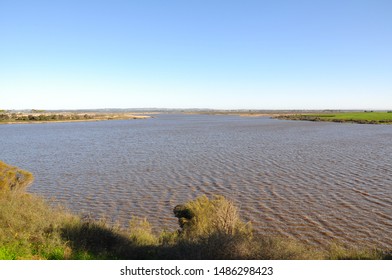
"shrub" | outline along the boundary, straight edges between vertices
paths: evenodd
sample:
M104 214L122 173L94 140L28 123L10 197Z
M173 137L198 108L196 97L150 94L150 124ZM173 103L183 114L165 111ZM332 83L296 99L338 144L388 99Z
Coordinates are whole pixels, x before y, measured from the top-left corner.
M181 236L192 239L209 236L215 234L219 234L234 235L238 233L244 233L251 234L250 225L245 223L240 220L237 208L235 207L233 202L224 198L223 196L214 196L212 200L204 196L202 196L183 205L177 205L174 209L174 214L179 220L179 224L181 228L179 232Z
M215 196L211 199L206 196L201 196L182 205L177 205L174 209L174 214L179 220L180 228L174 250L177 250L177 258L182 259L251 259L254 254L254 243L252 231L250 224L244 223L239 216L238 210L232 201L228 200L222 196Z
M144 246L147 245L157 245L158 243L158 238L152 233L152 229L151 225L147 220L146 218L140 218L132 217L132 218L129 224L129 237L133 244Z

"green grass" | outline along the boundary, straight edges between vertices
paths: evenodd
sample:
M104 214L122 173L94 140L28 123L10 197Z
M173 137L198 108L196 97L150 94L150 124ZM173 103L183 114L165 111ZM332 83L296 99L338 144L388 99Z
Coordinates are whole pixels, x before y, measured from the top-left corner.
M58 210L50 208L43 200L31 195L21 192L7 191L9 192L2 192L0 196L0 250L2 258L11 259L46 259L59 258L59 251L63 252L61 258L63 258L66 250L66 244L60 237L59 230L66 219L67 215Z
M336 114L332 116L322 116L331 119L352 120L378 121L382 121L384 120L388 121L392 121L392 114L383 112L361 112L359 113L342 113Z
M392 124L392 114L389 112L368 112L350 112L346 113L326 114L301 114L293 115L277 116L278 119L298 120L319 121L344 122L360 123L363 124Z
M369 248L350 248L334 244L326 249L322 249L303 244L295 240L277 236L267 236L253 231L251 225L242 221L233 202L221 196L214 196L210 198L203 196L175 207L173 211L179 222L179 228L165 231L155 234L146 218L132 218L127 229L111 225L103 220L97 221L72 215L63 209L48 206L42 199L6 185L7 184L16 185L12 180L17 180L20 187L31 183L32 175L19 177L14 174L23 171L0 162L3 189L0 193L0 259L50 259L54 260L79 259L87 260L110 259L242 259L392 259L391 253Z

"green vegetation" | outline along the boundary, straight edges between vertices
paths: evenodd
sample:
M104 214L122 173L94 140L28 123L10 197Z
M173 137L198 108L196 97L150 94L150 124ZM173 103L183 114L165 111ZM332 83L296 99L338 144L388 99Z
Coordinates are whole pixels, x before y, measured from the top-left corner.
M32 182L33 178L31 174L0 162L1 189L0 194L0 259L163 259L392 259L391 252L383 252L379 250L348 248L334 244L328 249L320 249L302 244L294 240L282 237L264 236L253 231L250 224L242 221L233 202L221 196L208 197L203 196L174 208L174 214L179 220L179 229L172 231L163 231L158 234L154 233L150 224L145 218L133 218L130 222L129 228L125 229L111 225L103 220L99 221L84 219L68 213L63 209L50 207L41 199L20 190Z
M66 244L60 236L59 231L67 219L67 215L59 211L52 209L41 199L22 192L17 192L9 191L7 192L2 192L0 196L0 259L62 259L67 258L68 249Z
M338 113L334 114L304 114L286 115L282 115L275 117L279 119L294 120L320 121L341 122L347 122L365 124L392 124L392 116L389 111L387 112L380 112L367 111L363 112Z

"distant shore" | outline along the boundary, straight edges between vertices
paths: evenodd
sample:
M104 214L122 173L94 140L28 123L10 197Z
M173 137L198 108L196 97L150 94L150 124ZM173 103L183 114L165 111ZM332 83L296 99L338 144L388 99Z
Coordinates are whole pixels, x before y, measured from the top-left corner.
M278 116L281 114L271 113L251 113L233 112L221 112L217 111L219 112L187 112L184 114L191 115L208 115L227 116L231 116L250 117L269 117Z
M151 116L143 114L121 113L66 113L68 112L60 113L48 113L42 112L20 113L15 112L11 113L0 113L0 124L23 124L42 123L57 122L55 123L74 122L90 122L94 121L115 120L144 119L152 118Z
M195 110L190 109L186 110L180 111L180 113L195 115L220 115L224 116L231 115L229 116L252 117L276 117L289 115L304 114L322 114L326 112L330 112L330 110L327 111L323 110L244 110L212 110L214 109L209 110L205 109ZM341 112L337 110L333 112Z
M90 110L60 111L43 111L38 110L20 111L21 112L0 110L0 124L20 124L43 123L56 122L60 123L67 122L85 122L109 120L149 119L153 117L150 115L161 114L207 115L226 116L255 117L268 117L276 119L289 120L336 122L344 123L375 124L392 124L392 111L355 111L333 110L224 110L202 109L164 109L160 110L156 109L143 111L136 110L135 112L118 109L99 110L95 111Z
M392 111L382 112L365 111L363 112L353 112L320 114L290 114L274 116L273 118L287 120L295 120L308 121L321 122L319 121L328 122L350 123L367 124L392 124Z

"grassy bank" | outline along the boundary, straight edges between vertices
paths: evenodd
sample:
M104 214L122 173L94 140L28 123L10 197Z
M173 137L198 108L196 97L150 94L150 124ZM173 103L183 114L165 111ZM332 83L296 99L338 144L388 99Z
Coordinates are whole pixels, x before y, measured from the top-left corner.
M278 119L293 120L319 121L338 122L346 122L364 124L392 124L392 112L374 112L372 111L368 112L363 112L338 113L334 114L302 114L282 115L274 117Z
M329 249L321 249L308 246L287 238L266 236L252 230L251 224L242 221L235 204L221 196L207 197L203 196L174 208L173 213L179 222L179 228L154 234L148 221L143 218L133 218L126 229L110 225L104 221L96 221L82 218L68 213L63 209L50 207L42 199L24 192L23 188L32 182L33 178L31 174L0 162L1 191L0 196L0 259L163 259L391 259L391 254L380 250L362 249L331 245Z

